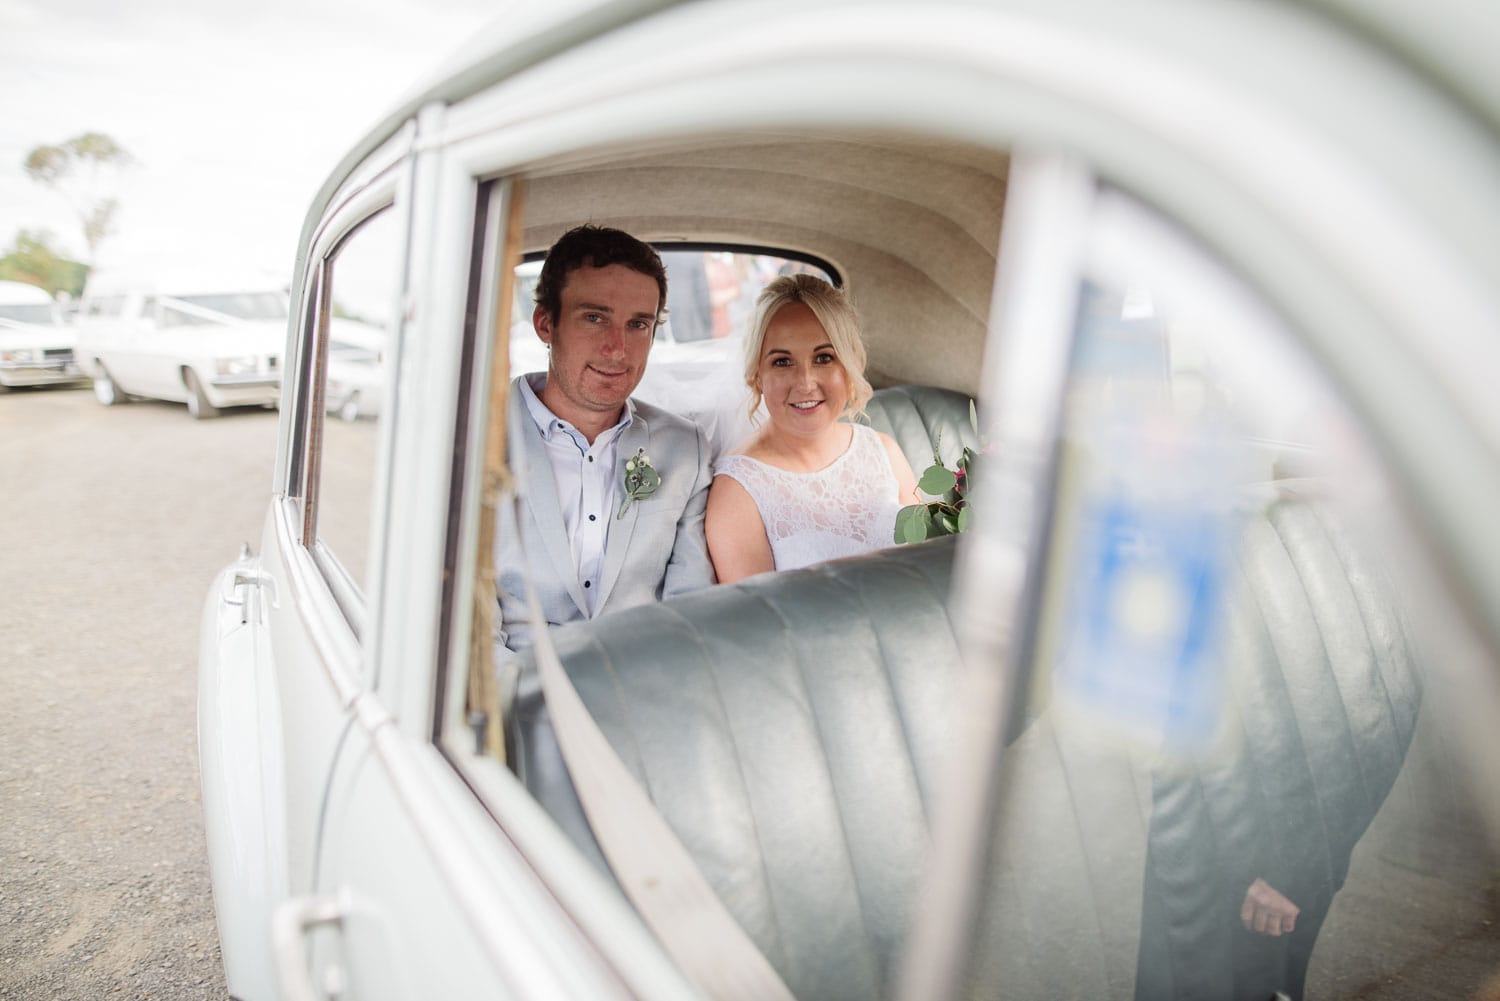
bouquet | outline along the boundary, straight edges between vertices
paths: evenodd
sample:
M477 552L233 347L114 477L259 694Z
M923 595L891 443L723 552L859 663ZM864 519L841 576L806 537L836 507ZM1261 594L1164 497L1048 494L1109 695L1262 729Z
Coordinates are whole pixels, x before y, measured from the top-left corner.
M970 522L967 494L970 482L971 464L976 452L966 445L953 470L944 466L940 453L940 433L933 448L933 464L922 473L917 485L920 493L935 498L931 502L907 505L899 510L895 523L894 540L898 543L915 543L942 536L958 534L966 530ZM977 427L977 421L971 404L971 422Z

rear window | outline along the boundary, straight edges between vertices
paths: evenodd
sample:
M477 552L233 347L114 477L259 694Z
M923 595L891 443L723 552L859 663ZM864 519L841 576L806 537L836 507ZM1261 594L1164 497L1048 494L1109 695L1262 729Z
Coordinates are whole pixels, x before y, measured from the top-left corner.
M646 373L633 396L694 420L708 432L716 457L750 434L748 389L743 385L741 357L743 340L753 320L755 302L761 290L779 274L812 273L838 286L842 279L832 265L788 251L722 246L657 247L668 272L668 300L665 320L658 328ZM517 374L547 371L547 351L531 324L542 261L539 257L517 266L510 343L511 372Z

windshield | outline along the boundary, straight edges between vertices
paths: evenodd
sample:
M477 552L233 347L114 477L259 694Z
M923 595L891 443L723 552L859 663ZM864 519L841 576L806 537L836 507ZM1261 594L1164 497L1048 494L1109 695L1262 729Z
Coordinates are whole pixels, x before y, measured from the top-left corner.
M38 304L0 305L0 318L35 324L47 324L53 322L53 304Z

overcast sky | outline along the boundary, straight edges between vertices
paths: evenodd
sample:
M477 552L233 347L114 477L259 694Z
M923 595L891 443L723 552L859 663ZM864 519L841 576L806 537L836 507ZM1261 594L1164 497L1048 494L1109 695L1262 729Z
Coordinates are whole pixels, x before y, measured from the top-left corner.
M83 256L80 224L63 198L28 178L21 165L30 149L93 131L108 133L138 161L120 177L118 231L99 248L100 270L207 278L206 271L223 271L227 279L255 271L288 279L304 214L313 196L348 149L417 81L426 77L503 5L489 0L153 0L0 0L0 253L11 248L18 229L48 229L67 251Z

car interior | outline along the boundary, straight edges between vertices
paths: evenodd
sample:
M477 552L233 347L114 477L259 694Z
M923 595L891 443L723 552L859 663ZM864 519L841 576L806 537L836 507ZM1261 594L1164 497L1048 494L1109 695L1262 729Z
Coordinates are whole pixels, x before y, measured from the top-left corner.
M1193 233L1135 221L1152 210L1096 181L1120 209L1107 238L1076 258L1053 451L1035 458L1046 473L1024 635L1012 638L1010 661L984 660L972 635L1003 617L1000 551L986 529L722 586L551 631L553 646L590 713L727 908L798 998L894 996L944 843L934 828L958 789L994 788L986 851L973 865L962 995L1067 998L1229 996L1265 969L1306 969L1309 996L1350 997L1387 977L1419 977L1424 956L1485 933L1492 876L1477 806L1432 706L1429 632L1417 610L1426 572L1390 482L1350 414L1269 309L1254 308ZM567 229L584 222L621 228L658 246L754 251L817 263L844 284L860 312L875 395L865 419L897 440L915 471L978 452L978 520L1004 521L1007 406L992 372L1004 355L997 288L1015 208L1009 151L930 136L804 126L669 137L628 147L589 148L481 183L466 348L471 353L459 444L471 456L498 438L511 351L528 265ZM504 528L505 474L489 466L455 491L460 523L450 544L454 636L436 711L438 739L490 810L526 844L540 828L562 832L611 888L614 880L572 783L531 658L514 693L491 685L484 606L494 601L489 539ZM1259 936L1240 927L1246 889L1260 880L1296 904L1299 931ZM731 377L713 397L677 404L732 446L741 399ZM999 717L999 757L966 756L966 735ZM499 282L496 345L479 344L489 282ZM501 787L520 783L547 817L516 813ZM1139 231L1175 249L1160 254L1128 238ZM1202 272L1171 270L1185 258L1208 261ZM570 863L538 859L543 876Z

